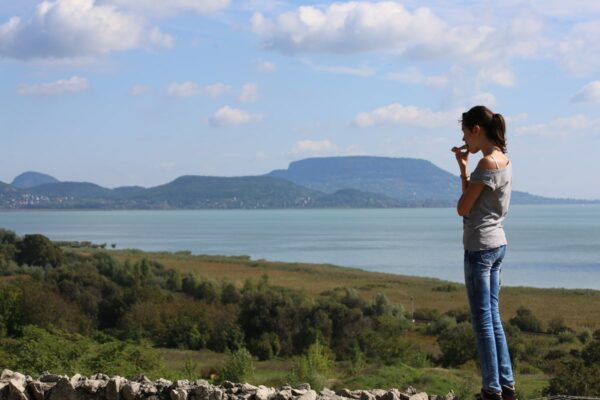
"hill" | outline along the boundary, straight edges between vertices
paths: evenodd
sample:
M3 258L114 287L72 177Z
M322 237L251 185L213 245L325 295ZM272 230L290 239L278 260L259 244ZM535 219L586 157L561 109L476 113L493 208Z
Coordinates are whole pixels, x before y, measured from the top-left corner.
M28 171L21 174L14 178L11 184L11 186L22 189L26 189L37 186L47 184L58 183L59 180L49 175L37 172L32 171Z

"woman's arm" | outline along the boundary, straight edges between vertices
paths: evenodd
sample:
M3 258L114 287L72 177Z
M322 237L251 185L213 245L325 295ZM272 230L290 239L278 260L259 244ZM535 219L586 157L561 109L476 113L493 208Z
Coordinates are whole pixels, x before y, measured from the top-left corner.
M457 204L457 211L459 216L463 216L468 215L471 209L482 192L485 187L485 184L478 182L474 183L470 183L465 179L463 177L463 193Z

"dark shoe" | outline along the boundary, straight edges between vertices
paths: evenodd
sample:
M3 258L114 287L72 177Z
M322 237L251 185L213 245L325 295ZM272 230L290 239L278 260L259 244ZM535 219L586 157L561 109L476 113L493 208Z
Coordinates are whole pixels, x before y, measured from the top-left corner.
M502 385L502 399L505 400L518 400L516 390L514 386L513 387Z
M476 397L476 399L481 400L503 400L503 397L501 392L496 392L498 393L492 392L488 392L487 390L483 389L482 389L480 393Z

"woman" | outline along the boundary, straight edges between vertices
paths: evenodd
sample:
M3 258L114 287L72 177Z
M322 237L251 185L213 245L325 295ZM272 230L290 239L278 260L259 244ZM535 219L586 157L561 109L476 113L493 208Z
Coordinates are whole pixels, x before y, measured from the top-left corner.
M458 202L457 209L459 215L463 217L464 270L466 286L482 373L482 387L480 397L485 400L516 400L516 395L509 352L499 312L500 266L505 254L507 242L502 224L508 210L511 194L512 166L506 155L505 122L502 115L494 113L484 106L477 106L462 114L462 126L464 146L452 149L455 153L459 165L462 184L462 195ZM469 154L475 154L481 151L484 156L469 177L467 168Z

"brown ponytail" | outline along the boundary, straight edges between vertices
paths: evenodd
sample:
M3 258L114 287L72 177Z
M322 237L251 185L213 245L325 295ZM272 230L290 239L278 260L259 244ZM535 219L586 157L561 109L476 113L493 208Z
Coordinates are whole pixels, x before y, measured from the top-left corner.
M506 127L504 117L500 114L494 113L485 106L475 106L468 111L462 114L462 124L471 130L476 124L485 129L484 130L487 138L500 148L504 154L507 152L506 141Z

